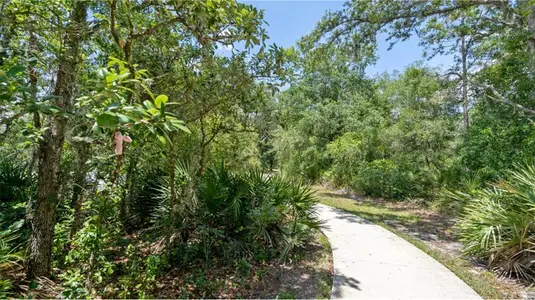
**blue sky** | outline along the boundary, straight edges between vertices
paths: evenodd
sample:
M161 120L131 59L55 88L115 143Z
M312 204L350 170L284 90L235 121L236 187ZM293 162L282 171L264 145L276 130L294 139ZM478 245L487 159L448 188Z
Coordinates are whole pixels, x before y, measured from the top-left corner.
M282 1L275 1L241 0L245 3L251 4L265 11L265 19L268 23L267 31L270 37L269 43L275 43L280 46L287 47L293 45L302 36L312 31L316 24L321 18L327 10L338 10L342 8L344 1L332 0L315 1L311 0L305 1L290 0ZM397 44L392 50L387 51L388 43L384 41L384 37L380 37L379 50L379 59L376 65L368 67L367 72L370 75L397 70L401 70L415 61L422 60L423 49L418 46L418 39L414 38L402 43ZM452 57L437 57L426 63L432 66L446 66L452 63Z

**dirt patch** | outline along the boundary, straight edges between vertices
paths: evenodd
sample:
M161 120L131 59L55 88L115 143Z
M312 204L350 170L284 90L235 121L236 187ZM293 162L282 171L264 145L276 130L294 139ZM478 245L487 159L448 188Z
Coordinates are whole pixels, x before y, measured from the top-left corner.
M303 298L308 299L329 298L332 285L333 268L332 259L332 252L326 238L318 231L313 241L305 247L296 251L285 263L280 263L278 259L272 261L268 263L253 263L244 260L236 262L233 266L215 263L210 266L199 266L195 269L187 271L173 270L160 279L155 292L151 296L155 298L235 298L292 299Z
M276 264L269 266L264 277L253 285L252 293L247 295L248 298L289 298L306 299L329 298L332 284L333 270L332 252L323 234L318 232L316 235L316 240L305 249L300 250L294 257L294 261L282 265Z

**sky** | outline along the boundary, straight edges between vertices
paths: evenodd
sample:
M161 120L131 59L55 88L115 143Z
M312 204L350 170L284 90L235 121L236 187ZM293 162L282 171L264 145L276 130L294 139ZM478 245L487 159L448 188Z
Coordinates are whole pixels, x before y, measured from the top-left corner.
M332 0L263 0L242 0L242 2L253 5L265 11L265 20L268 22L267 31L270 38L269 43L275 43L279 46L288 47L294 45L299 38L313 30L315 26L327 10L338 10L342 8L344 1ZM418 39L415 37L401 43L396 44L392 50L387 51L389 44L384 41L385 36L379 36L379 59L375 65L367 68L366 72L369 76L403 69L407 66L419 60L423 60L422 56L423 50L418 44ZM436 58L426 63L431 66L447 66L452 63L453 59L449 56L434 57Z

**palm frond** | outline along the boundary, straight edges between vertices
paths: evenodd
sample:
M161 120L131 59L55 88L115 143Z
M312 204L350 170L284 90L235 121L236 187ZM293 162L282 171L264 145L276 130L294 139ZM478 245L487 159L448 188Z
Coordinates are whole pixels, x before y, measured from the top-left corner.
M476 193L470 197L463 213L458 221L457 226L461 241L465 244L464 253L488 259L490 265L500 268L503 274L520 277L529 280L533 280L535 273L534 261L535 257L533 253L535 236L535 166L528 165L526 166L517 166L515 170L511 171L508 178L498 181L487 188Z

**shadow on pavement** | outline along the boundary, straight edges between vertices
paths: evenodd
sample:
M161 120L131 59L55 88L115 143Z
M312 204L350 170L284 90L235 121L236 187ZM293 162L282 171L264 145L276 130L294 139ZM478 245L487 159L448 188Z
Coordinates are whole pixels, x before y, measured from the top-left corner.
M334 277L332 295L333 298L343 298L342 291L342 287L344 286L348 286L353 289L360 291L361 290L359 286L361 283L360 281L352 277L350 277L343 275L335 275Z

